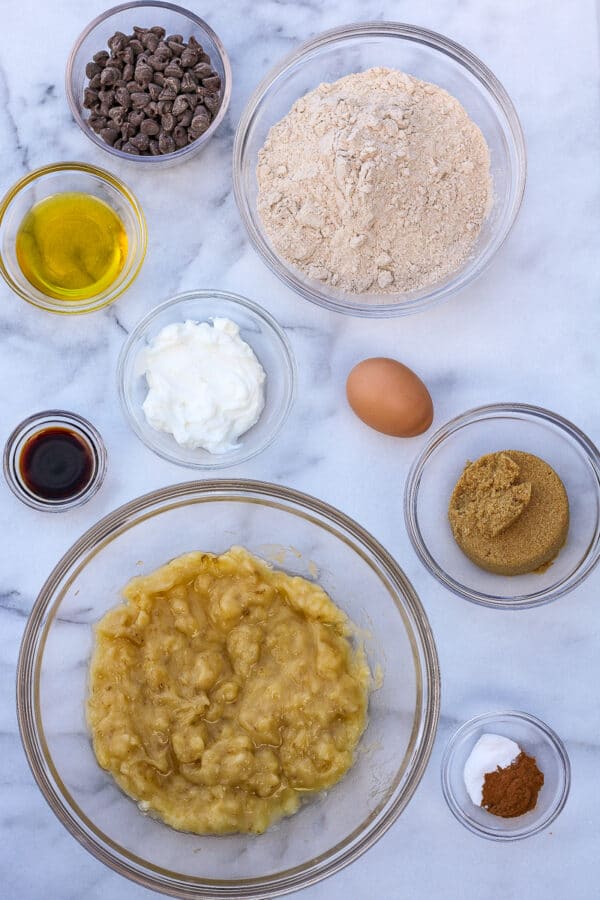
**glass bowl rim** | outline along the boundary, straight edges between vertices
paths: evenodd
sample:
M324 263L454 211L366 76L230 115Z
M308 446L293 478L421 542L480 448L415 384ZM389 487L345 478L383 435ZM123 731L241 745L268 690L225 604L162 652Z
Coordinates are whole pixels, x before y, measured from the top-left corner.
M221 40L208 23L193 12L182 6L161 0L135 0L135 2L124 3L107 9L93 19L82 31L77 38L68 57L65 75L65 89L68 105L74 120L82 132L97 146L117 159L148 166L180 162L200 150L214 134L224 118L230 103L232 87L232 71L228 54ZM220 106L208 129L198 138L186 146L171 153L158 156L135 156L114 148L101 139L87 124L80 111L78 103L73 91L72 76L75 59L83 43L93 30L116 14L142 7L152 7L165 9L183 16L207 33L217 49L224 72L224 82Z
M432 556L421 534L417 509L418 494L422 475L426 465L434 452L449 438L465 426L488 419L513 417L528 421L540 420L566 433L582 450L596 478L598 490L600 494L600 451L584 432L567 419L545 408L523 403L503 402L474 407L449 420L437 430L413 462L406 480L404 496L404 513L406 529L413 548L420 561L431 575L446 588L463 599L491 608L519 610L535 607L551 602L573 590L592 572L600 559L600 519L596 526L594 537L587 550L586 554L575 570L561 581L542 590L526 594L518 594L513 597L497 596L470 588L448 575Z
M540 832L554 821L563 809L569 796L571 781L571 768L570 759L563 741L554 730L539 718L527 712L516 710L500 710L494 712L479 714L462 724L449 739L444 750L441 762L441 776L442 792L449 809L457 820L471 832L487 839L501 841L515 841L529 837ZM456 799L450 783L449 768L454 751L459 740L468 735L481 725L493 723L501 718L517 719L527 723L533 730L542 733L555 750L558 758L562 764L561 770L563 774L564 782L560 795L544 816L532 823L529 827L511 832L505 832L482 825L469 818Z
M274 441L288 418L294 403L297 387L297 363L289 340L283 329L269 312L254 301L236 293L215 289L192 289L178 293L157 305L142 317L126 339L121 349L117 363L117 381L120 404L126 421L140 441L150 450L160 457L181 467L209 471L228 468L245 462L267 449ZM214 461L191 462L168 452L149 442L130 411L130 405L125 385L125 368L137 340L142 337L152 323L162 312L183 302L196 299L207 301L214 299L228 301L247 310L264 324L270 327L270 334L280 346L289 382L289 390L285 404L273 428L267 435L265 440L252 450L229 459L223 458L230 454L214 454Z
M246 479L211 479L176 484L146 493L118 507L87 530L60 559L42 586L26 623L18 657L16 684L17 714L21 739L28 763L38 787L51 809L70 834L95 857L118 873L148 888L191 900L225 897L235 900L281 896L316 883L340 870L363 854L390 828L413 797L431 756L440 712L440 668L434 636L424 608L412 584L392 555L365 529L345 513L314 496L275 483ZM70 809L55 784L59 779L48 752L39 715L39 680L46 630L58 607L52 609L53 595L65 580L73 577L73 570L82 556L108 539L114 531L136 526L140 514L169 507L177 500L226 495L258 497L264 502L278 500L292 511L321 516L328 525L367 548L402 598L401 606L393 599L413 647L413 657L420 660L423 693L421 722L413 726L404 773L411 767L401 794L390 800L369 823L370 828L357 839L350 834L348 847L341 854L338 845L293 869L271 876L232 881L185 877L184 882L174 873L165 873L168 877L142 863L144 872L136 868L137 856L122 853L117 844L108 849L89 835L76 811ZM333 851L338 851L332 860L326 861Z
M304 42L268 71L250 96L240 117L235 133L232 158L234 194L239 213L253 247L267 267L285 284L304 299L324 308L351 316L373 318L389 318L413 314L436 305L468 285L485 270L508 237L516 220L523 200L527 171L526 149L524 135L517 112L505 88L495 75L475 54L456 42L440 33L418 26L391 21L368 21L348 24L327 30ZM424 45L447 56L470 72L499 105L506 119L506 125L514 144L516 163L514 175L514 196L511 213L502 231L479 267L474 263L462 281L456 283L456 278L439 288L434 285L424 289L425 293L415 298L394 303L351 303L326 296L322 292L303 283L294 272L269 246L260 229L255 224L244 186L242 163L248 132L265 97L271 86L311 52L338 40L377 34L399 38Z
M56 173L78 172L88 176L93 176L116 190L124 199L131 209L139 229L139 239L138 258L134 263L128 276L114 293L110 292L98 302L94 296L84 301L67 301L63 302L49 298L44 302L35 297L14 281L6 268L0 246L0 273L8 286L24 300L37 308L61 315L85 314L97 311L110 305L130 287L137 277L145 258L148 240L147 225L144 212L136 196L120 178L104 169L91 164L78 161L64 161L41 166L27 173L15 182L0 200L0 228L10 205L23 189L36 182Z
M72 411L57 409L50 409L37 412L23 419L11 432L5 444L3 455L3 471L6 482L13 493L22 503L38 511L55 513L64 512L87 503L97 492L103 484L107 469L107 450L101 435L96 427L86 418ZM29 494L12 471L11 463L13 450L26 432L38 423L42 426L46 422L51 428L54 424L60 426L69 425L81 435L86 442L93 446L96 456L96 467L91 479L82 491L70 500L53 502L35 498L34 494ZM32 437L36 433L34 427Z

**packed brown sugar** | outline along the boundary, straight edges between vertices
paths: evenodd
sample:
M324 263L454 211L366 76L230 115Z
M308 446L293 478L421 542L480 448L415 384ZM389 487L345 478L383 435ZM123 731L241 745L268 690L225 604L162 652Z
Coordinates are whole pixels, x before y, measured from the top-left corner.
M478 566L496 574L515 575L533 572L550 564L565 543L569 525L569 502L563 483L549 464L539 457L523 451L506 450L485 455L467 464L453 491L449 506L449 518L454 538L463 552Z

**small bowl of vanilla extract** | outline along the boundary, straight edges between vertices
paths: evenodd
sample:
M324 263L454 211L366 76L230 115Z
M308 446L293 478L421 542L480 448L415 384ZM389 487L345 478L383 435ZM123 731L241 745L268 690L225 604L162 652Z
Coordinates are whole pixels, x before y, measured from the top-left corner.
M16 427L6 443L4 454L4 475L11 490L26 505L41 511L59 512L74 508L88 501L99 489L106 473L107 453L100 434L90 422L77 414L60 410L51 410L30 416Z

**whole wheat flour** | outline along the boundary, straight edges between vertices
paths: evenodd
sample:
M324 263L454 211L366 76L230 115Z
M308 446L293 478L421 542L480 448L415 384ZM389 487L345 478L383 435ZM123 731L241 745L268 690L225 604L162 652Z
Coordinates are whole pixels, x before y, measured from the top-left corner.
M469 255L493 200L489 153L485 139L457 99L439 87L392 69L378 67L320 86L297 101L286 116L271 129L258 159L258 208L265 231L279 254L311 278L353 293L385 293L406 292L435 283L459 268Z

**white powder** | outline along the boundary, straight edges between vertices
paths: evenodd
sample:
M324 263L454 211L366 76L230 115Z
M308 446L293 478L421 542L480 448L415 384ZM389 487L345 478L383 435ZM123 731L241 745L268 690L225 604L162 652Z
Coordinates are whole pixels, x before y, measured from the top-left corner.
M457 100L441 88L392 69L373 68L318 87L297 101L285 118L272 127L259 155L258 172L258 209L266 231L278 253L311 278L353 293L386 293L411 291L439 281L460 267L470 253L492 202L489 152L484 137Z
M505 768L511 765L522 751L518 744L510 739L500 735L487 733L482 735L474 746L464 766L464 780L467 791L473 803L480 806L483 801L483 790L486 774L495 772L497 768Z

